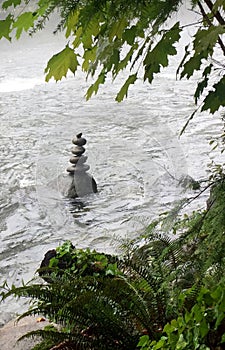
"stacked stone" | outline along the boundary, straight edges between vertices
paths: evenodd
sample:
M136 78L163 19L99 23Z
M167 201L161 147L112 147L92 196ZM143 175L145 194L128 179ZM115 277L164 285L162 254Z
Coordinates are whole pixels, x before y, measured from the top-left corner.
M73 164L67 168L67 172L68 172L72 175L74 175L74 173L83 173L87 172L90 168L90 166L84 163L87 161L87 156L84 156L85 148L83 147L86 143L86 139L82 137L82 133L80 133L74 137L72 141L72 142L75 146L72 147L71 151L73 155L70 159L70 163Z

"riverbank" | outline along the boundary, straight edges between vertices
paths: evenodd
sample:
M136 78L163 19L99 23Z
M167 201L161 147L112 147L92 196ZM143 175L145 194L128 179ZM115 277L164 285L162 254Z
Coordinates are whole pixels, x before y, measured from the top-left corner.
M49 322L43 318L27 316L18 322L14 319L5 324L0 330L0 350L31 350L38 341L34 339L25 339L18 342L19 338L28 332L44 328Z

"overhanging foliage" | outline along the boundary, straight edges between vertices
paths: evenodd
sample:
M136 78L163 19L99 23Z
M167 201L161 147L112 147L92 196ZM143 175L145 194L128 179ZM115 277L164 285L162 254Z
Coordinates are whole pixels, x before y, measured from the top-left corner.
M8 0L2 3L2 9L6 11L5 19L0 21L0 38L11 40L14 32L17 39L25 32L33 33L44 28L50 14L57 10L60 14L60 21L55 31L64 30L68 43L64 50L54 55L49 61L46 68L46 81L52 79L61 80L70 70L74 75L79 68L83 70L87 76L97 77L95 81L89 88L86 94L87 99L98 92L100 85L105 83L106 77L111 75L113 81L122 70L128 74L123 84L116 96L116 100L120 102L127 96L130 85L141 79L145 81L152 82L156 74L169 64L169 57L177 53L176 45L180 38L181 33L184 29L179 21L174 25L169 24L168 18L178 11L183 2L182 0L169 0L165 1L153 0L116 0L39 0L32 11L28 11L26 5L30 5L30 1ZM225 47L223 43L223 38L225 31L225 21L224 17L225 5L223 0L192 0L190 6L200 13L198 23L188 23L196 28L195 34L186 48L184 58L178 66L178 72L181 78L191 78L197 71L201 74L194 93L195 104L200 103L202 110L208 110L212 113L216 112L221 106L225 106L224 81L224 72L225 66L220 57L217 61L215 53L217 46L224 55ZM14 9L19 8L18 15L14 14Z

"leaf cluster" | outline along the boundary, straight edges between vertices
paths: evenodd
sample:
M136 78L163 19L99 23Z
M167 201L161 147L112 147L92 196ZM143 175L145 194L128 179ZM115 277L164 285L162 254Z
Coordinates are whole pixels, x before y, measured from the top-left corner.
M225 285L223 280L219 284L210 289L202 287L197 295L194 306L190 310L186 310L184 313L180 313L177 318L168 323L164 326L163 333L159 341L151 340L149 336L147 335L142 336L139 341L138 346L141 350L150 350L162 349L166 350L185 349L189 350L196 349L202 349L206 350L215 349L223 349L225 340L225 315L224 311L225 301L224 291ZM182 295L183 298L187 297L189 292L189 291Z
M51 281L51 277L53 276L57 277L63 274L70 274L82 276L91 275L96 277L101 276L116 276L121 273L117 265L118 261L117 257L110 255L96 252L95 250L91 251L89 248L85 249L76 249L70 241L66 241L60 246L55 249L57 250L51 250L46 253L44 258L38 271L40 276L47 281Z
M180 0L159 1L155 0L145 1L103 0L99 1L93 0L89 1L69 0L65 1L57 0L39 0L36 8L32 11L24 12L17 17L11 15L0 22L0 27L4 28L1 35L10 40L14 28L16 32L16 38L20 37L23 30L33 32L43 28L50 14L56 9L60 11L61 20L57 28L65 30L65 35L70 41L63 50L55 55L50 59L46 68L46 82L53 78L57 81L62 79L70 70L74 75L79 65L87 75L97 75L96 81L91 85L86 94L88 100L93 93L97 93L99 86L105 82L107 75L111 72L113 80L125 68L131 72L115 98L120 102L128 93L129 86L139 78L139 67L143 64L145 71L142 79L151 81L154 74L159 72L161 68L168 65L168 56L176 54L175 42L179 39L180 30L177 25L167 30L160 31L160 27L173 12L177 10ZM22 1L4 1L1 7L6 8L19 6ZM155 44L154 37L158 36Z
M155 75L169 64L169 56L177 54L176 44L179 40L183 29L178 22L170 28L167 19L174 13L177 12L182 2L181 0L169 0L165 1L151 0L132 1L120 0L115 1L111 0L39 0L33 11L26 11L26 3L17 17L11 10L6 18L0 21L0 39L3 37L10 40L14 30L16 38L20 37L23 31L32 33L44 28L51 14L56 10L60 13L60 21L55 30L64 30L68 42L65 48L50 59L45 70L47 82L52 78L57 81L67 76L68 70L75 74L79 66L88 75L96 76L95 82L91 84L86 93L87 99L98 92L100 85L105 83L107 76L111 74L113 81L124 69L128 74L123 85L117 94L116 99L119 103L127 96L130 86L140 79L151 83ZM193 8L198 10L200 14L198 25L195 34L185 49L185 54L177 69L177 74L182 78L191 78L197 71L200 75L194 95L195 103L200 103L201 111L208 110L214 114L221 106L225 107L224 88L224 64L216 59L216 51L218 46L225 56L225 46L222 41L225 31L224 2L220 0L201 0L192 2ZM6 10L22 6L22 0L7 0L2 3L2 9ZM192 119L197 109L187 123Z

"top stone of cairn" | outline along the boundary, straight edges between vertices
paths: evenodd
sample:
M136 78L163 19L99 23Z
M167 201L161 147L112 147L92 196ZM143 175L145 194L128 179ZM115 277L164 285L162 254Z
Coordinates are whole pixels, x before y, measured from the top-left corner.
M74 138L73 137L72 143L78 146L84 146L86 143L86 139L82 137L82 133L77 134Z

